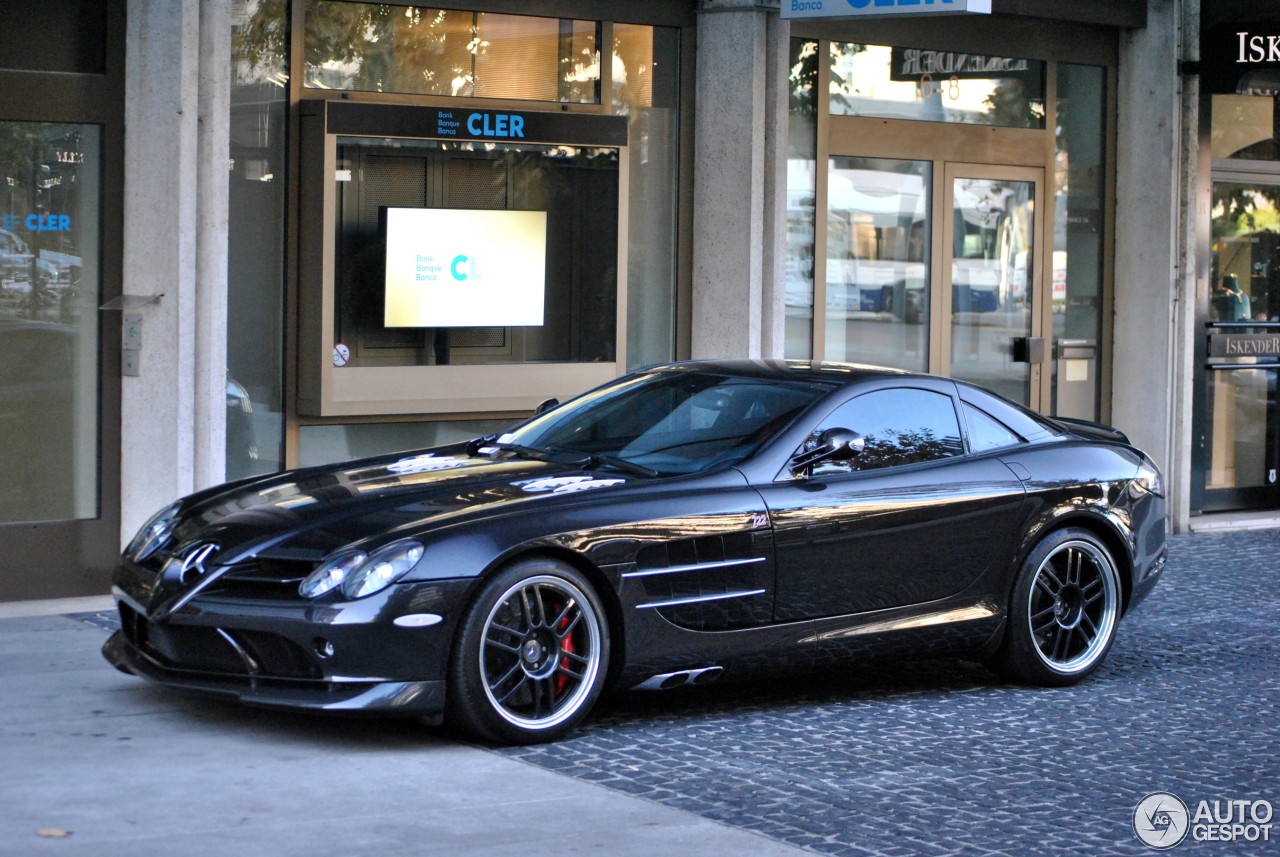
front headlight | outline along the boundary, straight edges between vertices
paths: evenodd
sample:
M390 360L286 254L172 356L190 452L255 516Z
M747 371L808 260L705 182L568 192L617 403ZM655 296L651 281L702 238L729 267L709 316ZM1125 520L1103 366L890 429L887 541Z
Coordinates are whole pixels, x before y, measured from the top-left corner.
M371 555L359 550L345 550L330 556L299 584L299 594L307 598L317 598L337 588L345 598L354 599L373 594L392 584L415 566L424 554L423 546L418 541L404 541L394 543L378 550Z
M307 598L317 598L341 585L352 572L363 564L368 558L367 554L361 551L345 551L330 557L305 578L299 586L299 594Z
M180 503L174 503L152 516L140 529L125 549L125 554L135 562L142 562L164 546L172 535L172 527L177 517L180 507Z
M1160 471L1152 461L1144 456L1143 460L1139 467L1138 473L1134 478L1132 484L1139 493L1149 493L1161 497L1165 495Z
M414 567L423 556L424 548L418 541L405 541L395 543L377 551L351 573L341 584L341 591L344 596L351 599L367 596L382 590L399 579Z

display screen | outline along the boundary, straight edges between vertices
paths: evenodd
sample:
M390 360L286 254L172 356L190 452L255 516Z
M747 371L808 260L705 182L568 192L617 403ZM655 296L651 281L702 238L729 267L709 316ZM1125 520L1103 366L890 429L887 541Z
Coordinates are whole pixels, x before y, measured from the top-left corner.
M547 215L545 211L406 208L386 208L386 252L385 327L539 327L544 324Z

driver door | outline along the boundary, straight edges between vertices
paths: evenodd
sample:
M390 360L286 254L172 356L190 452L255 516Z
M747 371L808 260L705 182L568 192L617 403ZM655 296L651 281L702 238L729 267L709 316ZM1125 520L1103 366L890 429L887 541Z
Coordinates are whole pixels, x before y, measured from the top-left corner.
M776 622L854 614L934 601L963 591L1009 554L1013 526L1025 495L1020 481L997 458L966 456L953 394L918 387L875 390L848 400L822 421L817 430L839 427L857 431L867 442L863 453L849 462L819 464L810 475L783 479L761 489L774 524L777 565Z

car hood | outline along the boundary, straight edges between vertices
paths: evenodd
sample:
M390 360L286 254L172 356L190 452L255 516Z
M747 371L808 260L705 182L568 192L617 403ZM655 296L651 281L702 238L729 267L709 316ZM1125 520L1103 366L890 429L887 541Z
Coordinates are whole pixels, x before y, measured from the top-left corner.
M585 492L612 491L645 478L609 470L587 470L579 464L511 458L470 457L459 447L376 458L324 468L311 468L237 483L190 497L180 515L172 543L175 550L196 541L217 543L223 563L232 563L256 555L315 560L340 546L392 533L415 534L431 524L442 524L479 513L495 513L525 504L568 502Z

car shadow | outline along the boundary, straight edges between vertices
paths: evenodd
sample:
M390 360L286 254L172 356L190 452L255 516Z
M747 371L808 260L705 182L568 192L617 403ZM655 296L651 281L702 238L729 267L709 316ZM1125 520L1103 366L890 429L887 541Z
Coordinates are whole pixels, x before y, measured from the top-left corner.
M660 713L662 717L696 717L728 711L752 709L760 712L817 705L893 699L904 696L944 696L956 693L1007 687L1006 683L984 666L975 662L942 659L905 661L887 659L883 661L861 661L798 673L736 679L730 678L707 685L679 687L663 691L615 690L598 704L593 719L642 719Z
M122 690L132 707L183 720L185 730L197 725L209 730L226 734L248 734L283 743L297 743L326 748L360 750L386 749L420 750L433 744L456 744L458 738L443 727L431 726L410 717L372 717L367 715L271 709L247 705L230 698L156 685L140 679Z
M1007 681L979 662L938 657L917 659L890 658L853 660L837 665L744 678L727 678L710 684L647 692L614 687L600 699L589 718L574 734L581 735L654 729L664 726L689 727L727 717L782 716L802 709L820 710L863 706L880 707L909 699L917 704L967 694L1025 697L1073 690L1023 685ZM276 741L352 750L387 749L420 750L433 746L478 745L475 740L449 726L429 724L415 718L271 709L246 705L231 698L166 687L139 680L122 689L135 707L158 713L165 713L226 733L250 733ZM1121 640L1095 675L1074 689L1088 695L1091 684L1104 688L1112 680L1131 682L1158 668L1134 641Z

